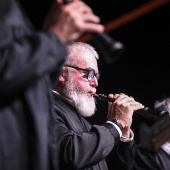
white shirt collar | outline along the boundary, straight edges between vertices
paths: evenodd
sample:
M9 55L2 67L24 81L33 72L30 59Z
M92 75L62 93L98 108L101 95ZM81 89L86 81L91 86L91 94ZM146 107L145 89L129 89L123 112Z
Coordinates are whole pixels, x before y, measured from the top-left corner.
M164 143L161 147L162 149L170 155L170 143L168 142Z

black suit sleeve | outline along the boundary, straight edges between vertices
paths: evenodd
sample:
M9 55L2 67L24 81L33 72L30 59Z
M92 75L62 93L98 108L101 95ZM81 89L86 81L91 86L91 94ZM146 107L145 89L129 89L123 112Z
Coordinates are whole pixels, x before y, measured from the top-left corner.
M66 54L65 47L56 36L51 33L37 32L32 31L31 33L22 34L22 27L20 30L9 26L5 24L0 23L0 70L0 97L4 97L8 95L14 95L23 90L39 78L48 74L56 74L56 79L60 71L58 70L64 61Z
M112 151L106 159L106 160L108 164L108 169L113 169L113 168L121 170L131 170L131 169L133 166L134 165L135 153L134 141L130 141L132 142L120 142L116 145Z

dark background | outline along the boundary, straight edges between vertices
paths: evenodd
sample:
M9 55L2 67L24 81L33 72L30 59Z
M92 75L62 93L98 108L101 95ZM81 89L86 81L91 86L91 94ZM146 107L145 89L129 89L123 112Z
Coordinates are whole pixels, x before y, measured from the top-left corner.
M110 64L105 63L103 57L98 49L100 56L99 65L99 69L101 73L101 78L99 82L98 93L103 93L107 94L112 93L119 93L121 92L134 97L138 101L150 108L153 108L154 101L162 99L165 96L170 96L169 84L170 68L169 70L170 60L169 62L170 54L170 4L168 0L167 3L131 21L125 23L116 29L110 30L107 33L113 38L121 42L125 45L126 49L121 58L115 62ZM101 19L101 23L105 25L109 22L114 20L119 17L150 2L149 0L109 0L103 1L85 0L85 1ZM21 2L30 18L37 30L41 29L44 18L52 2L53 1L43 1L38 0L33 2L21 0ZM97 114L90 118L91 123L99 124L104 122L106 120L107 112L107 102L98 101L98 107ZM142 122L146 122L149 126L154 122L139 115L135 114L132 129L137 135L139 124ZM93 41L88 41L93 45ZM138 139L138 135L134 136L139 140Z

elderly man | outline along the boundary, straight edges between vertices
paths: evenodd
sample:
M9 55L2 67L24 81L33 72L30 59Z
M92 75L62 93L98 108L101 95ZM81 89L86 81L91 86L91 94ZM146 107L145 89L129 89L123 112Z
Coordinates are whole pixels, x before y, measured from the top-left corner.
M134 111L143 108L144 106L125 94L110 94L109 97L114 99L114 102L109 102L108 111L108 121L101 125L92 125L83 118L91 116L95 113L96 107L94 94L98 85L99 73L97 63L98 55L92 46L85 43L78 42L74 43L68 44L68 55L61 74L59 77L59 82L54 92L55 100L55 123L58 128L58 143L60 154L60 165L61 170L69 169L74 170L82 169L103 170L108 169L105 158L119 142L123 144L121 146L123 150L130 149L133 143L133 133L130 128L132 121L132 116ZM123 159L123 154L120 159L122 164L126 166L126 161L132 161L128 158Z

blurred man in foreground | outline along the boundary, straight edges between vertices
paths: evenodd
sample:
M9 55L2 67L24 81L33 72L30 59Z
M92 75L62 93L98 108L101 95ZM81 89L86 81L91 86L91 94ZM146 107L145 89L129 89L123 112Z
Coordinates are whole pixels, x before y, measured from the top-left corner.
M43 31L35 31L32 25L26 16L17 0L1 0L0 3L0 170L46 170L57 169L58 158L57 157L56 143L54 135L57 133L53 123L53 112L51 90L54 83L54 77L58 77L66 56L67 52L64 44L75 40L80 37L85 31L98 33L103 31L103 26L99 24L100 21L98 17L94 15L91 9L81 1L75 0L70 4L64 5L61 0L55 0L53 5L46 18Z

